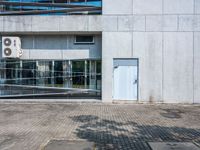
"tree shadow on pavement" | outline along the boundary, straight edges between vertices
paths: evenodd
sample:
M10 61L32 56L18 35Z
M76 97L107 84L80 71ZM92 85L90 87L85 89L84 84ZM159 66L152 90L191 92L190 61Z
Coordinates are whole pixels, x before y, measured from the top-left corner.
M102 119L97 116L93 115L81 115L79 116L70 117L73 121L79 123L80 125L76 130L75 134L76 134L78 138L87 140L95 143L98 149L118 149L129 150L127 149L134 150L134 149L141 150L151 150L147 142L195 142L200 144L200 129L183 128L177 127L167 127L156 125L146 125L145 123L141 124L135 122L129 121L120 122L112 120L106 119Z

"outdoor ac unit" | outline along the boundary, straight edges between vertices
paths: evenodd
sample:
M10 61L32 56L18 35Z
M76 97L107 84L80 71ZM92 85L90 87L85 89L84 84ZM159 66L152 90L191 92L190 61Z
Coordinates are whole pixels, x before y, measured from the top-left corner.
M5 58L19 58L21 57L23 52L21 48L21 41L19 37L2 37L2 57Z

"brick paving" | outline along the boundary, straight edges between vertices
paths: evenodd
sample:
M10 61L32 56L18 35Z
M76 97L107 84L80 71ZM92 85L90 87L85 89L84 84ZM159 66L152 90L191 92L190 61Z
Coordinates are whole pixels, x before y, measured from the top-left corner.
M49 103L45 104L40 103L36 104L31 103L27 104L9 103L10 104L0 103L0 150L44 150L47 143L51 140L84 140L96 143L97 149L110 149L135 150L133 149L142 150L151 150L147 142L192 142L200 146L200 106L188 105L166 105L162 104L158 105L136 104L123 105L119 104L107 105L99 103L85 103L81 104L75 103L67 103L53 104Z

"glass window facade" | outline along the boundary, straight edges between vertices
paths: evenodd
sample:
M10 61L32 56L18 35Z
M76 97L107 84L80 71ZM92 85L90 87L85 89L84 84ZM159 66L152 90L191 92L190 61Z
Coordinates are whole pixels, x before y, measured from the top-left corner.
M58 95L65 98L70 95L91 97L89 96L101 96L101 60L41 60L2 60L0 63L0 88L1 90L0 97L13 96L54 96Z
M102 0L3 0L5 1L0 1L0 15L32 15L36 14L45 15L59 15L78 14L101 14Z

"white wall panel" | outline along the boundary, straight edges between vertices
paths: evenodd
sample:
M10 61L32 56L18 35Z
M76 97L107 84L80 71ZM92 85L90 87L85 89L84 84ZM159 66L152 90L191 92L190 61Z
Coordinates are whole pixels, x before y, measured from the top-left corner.
M179 28L178 26L179 31L193 31L194 29L194 16L192 15L180 15L179 18Z
M103 98L105 102L110 102L112 101L113 81L113 58L131 58L132 52L132 33L128 32L103 32L102 40L103 40L102 62L102 98Z
M176 15L163 15L163 26L162 31L177 31L178 29L178 16Z
M196 14L200 14L200 0L195 0L195 12Z
M198 32L199 33L195 33L194 36L194 103L200 103L200 33Z
M133 0L133 14L162 14L162 0Z
M146 31L162 31L162 18L163 20L162 16L158 15L155 15L151 16L146 16Z
M133 35L133 57L135 58L139 58L139 100L145 101L149 102L162 101L162 33L160 32L134 32Z
M145 16L141 15L137 15L139 16L136 15L134 16L133 17L133 31L145 31L145 25L146 19L145 21Z
M113 0L115 1L111 0L103 0L103 14L105 15L110 14L108 15L115 14L124 14L122 15L128 14L132 14L133 12L132 13L133 7L133 3L132 1L134 0Z
M131 16L119 16L118 19L118 31L132 31L133 27L133 17Z
M164 64L163 68L164 70L163 87L164 93L163 91L164 102L179 103L187 103L185 102L192 103L193 101L193 33L189 32L182 32L178 33L170 32L166 32L168 33L164 33L164 56L163 60Z
M164 12L162 13L167 14L193 14L194 10L194 0L166 0L162 1L164 2Z

